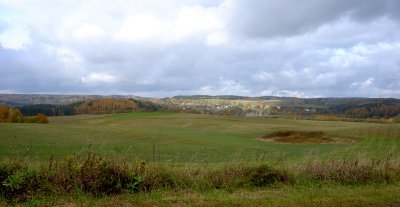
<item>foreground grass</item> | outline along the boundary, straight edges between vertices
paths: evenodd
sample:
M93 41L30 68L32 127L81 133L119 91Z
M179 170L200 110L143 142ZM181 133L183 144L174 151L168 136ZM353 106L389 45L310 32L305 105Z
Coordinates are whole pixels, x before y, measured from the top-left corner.
M324 162L310 160L305 163L288 164L242 163L233 163L220 165L198 164L186 164L146 163L140 160L132 164L123 159L113 158L103 158L94 154L89 154L82 158L69 157L64 160L51 160L47 163L33 163L22 160L14 160L0 164L0 198L3 203L9 205L90 205L104 205L111 200L115 203L125 204L132 203L139 205L231 205L277 205L282 203L290 205L298 203L306 205L316 202L322 205L334 203L339 205L366 204L376 205L385 204L400 204L396 195L399 191L400 177L400 161L389 157L384 160L356 160L352 159L323 161ZM335 201L339 196L344 196L344 200Z
M358 185L354 186L344 185L293 186L285 186L270 188L238 189L233 191L221 190L212 190L205 192L201 192L185 190L171 191L160 191L148 193L126 194L113 196L95 197L88 195L62 196L52 197L40 197L29 200L27 202L16 204L16 206L68 206L72 207L77 206L103 206L114 207L121 206L308 206L400 206L400 186L396 184L385 184L383 185ZM0 205L5 206L11 205L3 200Z

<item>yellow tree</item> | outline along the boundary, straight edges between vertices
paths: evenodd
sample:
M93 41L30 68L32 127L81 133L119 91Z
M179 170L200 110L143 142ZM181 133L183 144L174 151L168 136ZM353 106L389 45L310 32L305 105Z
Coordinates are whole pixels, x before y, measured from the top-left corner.
M22 123L24 122L24 118L22 114L19 109L11 109L10 107L9 112L9 118L10 122L15 123Z
M0 106L0 123L3 122L5 122L8 112L8 110L5 106L1 105Z

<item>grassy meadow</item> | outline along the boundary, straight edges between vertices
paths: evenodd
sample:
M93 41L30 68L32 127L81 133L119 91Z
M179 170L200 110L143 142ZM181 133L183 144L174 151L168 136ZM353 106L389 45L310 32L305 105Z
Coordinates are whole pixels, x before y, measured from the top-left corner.
M179 113L167 113L155 112L106 115L89 115L50 117L50 124L0 124L0 177L2 181L0 205L43 206L231 206L396 206L400 203L397 195L400 191L400 125L356 122L297 120L278 118L219 116ZM278 134L290 134L281 142L264 137L273 137ZM292 135L301 134L301 143Z
M354 156L359 157L383 158L389 155L400 157L400 125L394 125L351 122L338 122L282 119L257 117L239 117L217 116L177 113L132 113L126 114L95 116L86 115L65 117L50 117L50 124L0 124L0 156L4 158L17 155L46 160L51 156L60 157L90 151L105 155L118 155L133 158L138 158L148 161L175 162L219 162L242 161L296 161L300 159L317 158ZM313 131L321 131L335 137L351 138L353 142L343 143L305 143L301 144L293 143L281 143L264 141L259 139L264 135L278 130Z

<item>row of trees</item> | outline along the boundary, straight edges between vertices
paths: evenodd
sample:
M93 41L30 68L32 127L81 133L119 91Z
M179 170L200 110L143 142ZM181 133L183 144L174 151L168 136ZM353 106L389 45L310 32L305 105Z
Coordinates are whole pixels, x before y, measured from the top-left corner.
M124 113L130 112L151 111L158 111L159 107L150 102L131 99L100 98L102 99L91 99L66 105L39 104L33 105L26 105L19 108L23 114L30 116L40 113L44 114L48 116L64 116L68 115L89 114L101 114Z
M400 105L377 105L373 106L369 105L359 106L346 105L344 106L340 105L338 106L334 106L325 108L321 108L309 109L302 107L298 107L282 106L278 109L276 106L272 106L267 110L269 110L269 114L274 115L297 115L301 116L318 115L337 115L349 118L361 119L372 118L390 118L395 117L400 115Z
M132 99L123 99L105 98L100 99L87 100L75 108L75 114L102 114L125 113L130 112L151 111L157 111L158 109L154 104L150 102L140 101Z
M59 105L45 104L27 105L20 107L19 108L22 113L27 116L32 116L36 115L40 113L44 114L48 116L61 116L72 115L76 114L76 108L83 102L77 102L77 103L65 105Z
M47 117L43 114L40 113L35 116L31 116L27 117L24 116L19 109L17 109L9 108L3 105L0 105L0 123L47 123L49 122Z
M400 106L396 106L394 105L390 106L386 105L382 105L380 106L373 106L359 107L349 110L345 111L346 116L357 118L389 118L394 117L400 114Z

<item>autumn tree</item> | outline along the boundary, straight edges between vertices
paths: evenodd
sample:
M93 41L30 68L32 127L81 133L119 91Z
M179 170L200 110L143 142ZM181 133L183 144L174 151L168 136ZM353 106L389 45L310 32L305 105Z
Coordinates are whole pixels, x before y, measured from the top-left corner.
M38 115L30 117L24 117L20 110L6 107L7 106L0 105L0 123L47 123L49 122L47 117L43 114L39 113Z
M10 108L9 111L9 118L10 122L15 123L23 123L24 121L24 117L20 111L19 109L14 109Z
M0 105L0 123L5 122L6 122L5 120L8 115L8 111L6 107L2 105Z

